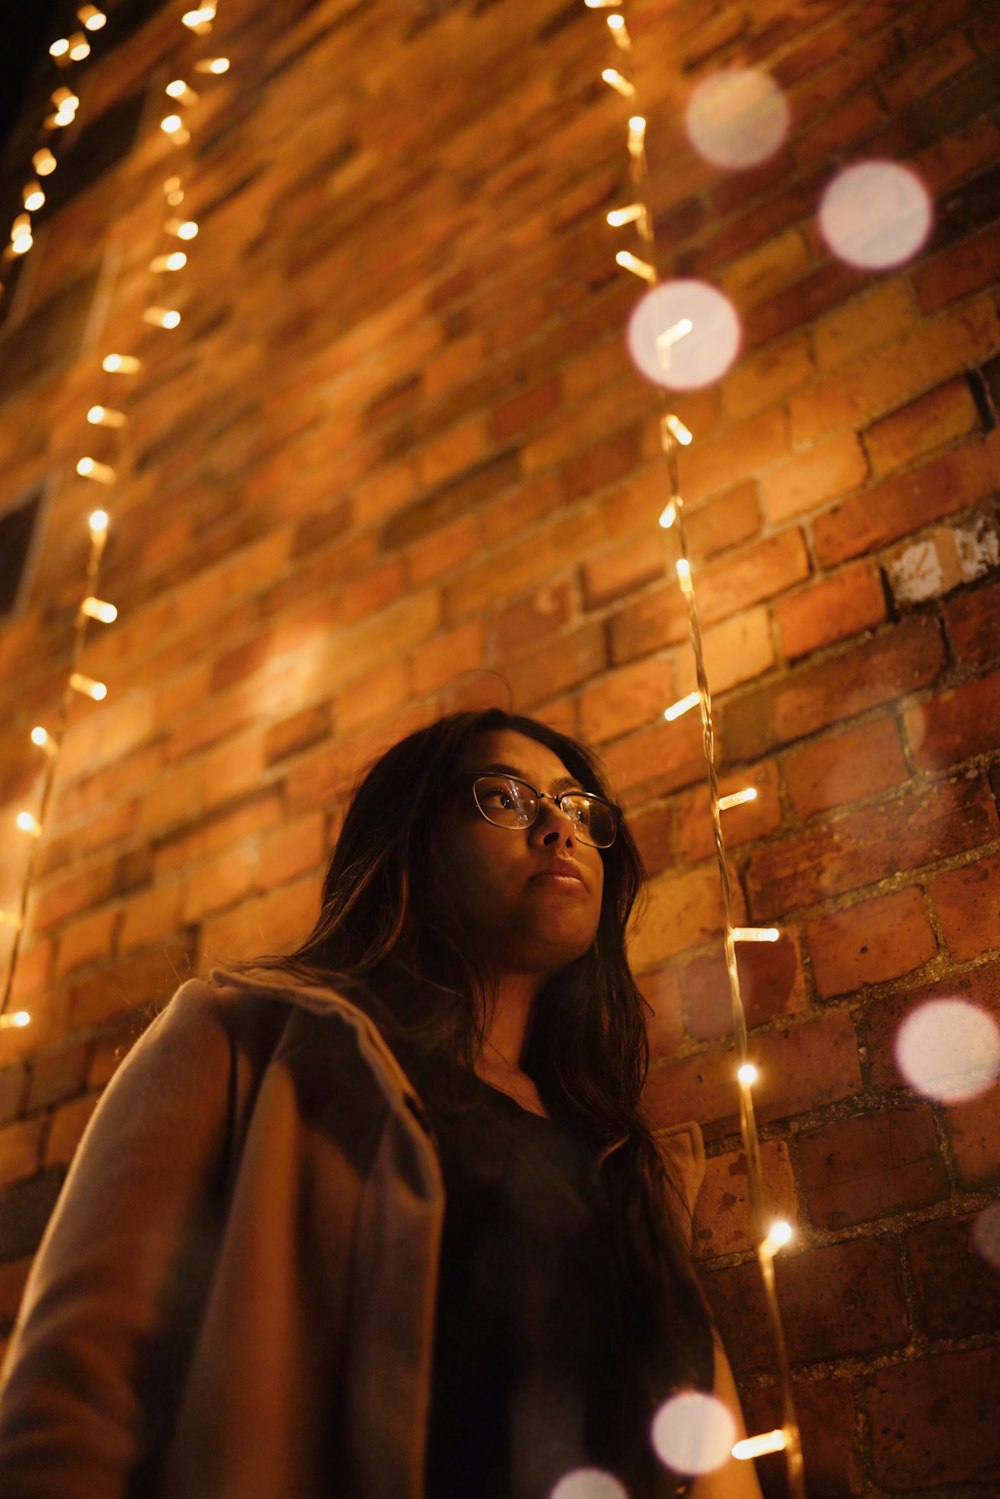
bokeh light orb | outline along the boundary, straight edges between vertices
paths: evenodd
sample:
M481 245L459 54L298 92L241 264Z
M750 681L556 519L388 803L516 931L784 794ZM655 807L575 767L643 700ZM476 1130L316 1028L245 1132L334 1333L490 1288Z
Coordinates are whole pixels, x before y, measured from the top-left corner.
M722 168L740 170L756 166L771 157L780 147L788 131L789 109L782 91L767 74L755 69L727 69L708 76L693 92L685 112L685 125L691 143L703 158Z
M933 214L930 196L917 174L908 168L889 161L867 161L843 169L824 190L819 209L819 227L824 240L834 255L856 267L876 270L897 266L911 259L925 243L930 232Z
M598 1468L584 1468L571 1471L562 1477L551 1490L549 1499L628 1499L627 1489L611 1474Z
M960 998L926 1001L906 1017L897 1034L895 1050L897 1065L907 1083L917 1091L941 1103L956 1104L975 1098L992 1084L1000 1073L1000 1029L990 1015L976 1005Z
M730 367L740 347L741 331L739 320L730 300L713 286L696 279L677 279L655 286L640 299L630 317L627 333L628 350L641 373L658 386L675 390L696 389L719 379Z
M994 1268L1000 1270L1000 1202L995 1202L981 1211L975 1221L972 1231L972 1241L977 1252Z
M714 1397L697 1391L685 1391L665 1401L658 1409L653 1419L651 1435L654 1448L661 1461L675 1471L690 1475L704 1474L721 1467L729 1457L736 1438L735 1422L728 1409Z

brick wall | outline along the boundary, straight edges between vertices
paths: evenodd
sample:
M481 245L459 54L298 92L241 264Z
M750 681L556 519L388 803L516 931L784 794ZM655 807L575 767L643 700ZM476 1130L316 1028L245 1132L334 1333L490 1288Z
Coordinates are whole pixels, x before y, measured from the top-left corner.
M107 704L74 707L15 996L35 1024L0 1038L0 1316L8 1323L55 1192L97 1096L154 1003L190 970L286 943L310 926L323 865L353 777L379 747L444 710L509 699L596 744L633 819L653 880L634 956L655 1011L649 1105L657 1120L701 1119L710 1155L695 1240L756 1430L775 1423L772 1367L749 1236L698 725L659 716L693 682L682 605L655 521L665 498L656 395L631 369L621 334L639 284L616 268L604 214L625 192L624 105L595 79L609 59L602 18L574 0L467 3L222 0L213 46L235 62L194 113L188 206L203 227L178 293L182 328L140 335L146 369L129 396L128 462L116 491L103 589L122 619L93 638L84 668L111 685ZM645 107L661 270L710 278L733 298L745 330L740 361L720 384L675 401L697 442L681 459L695 571L719 720L724 791L755 784L759 799L726 815L740 919L779 924L781 942L742 953L770 1198L798 1227L778 1269L813 1496L984 1493L1000 1482L994 1407L1000 1368L998 1276L972 1248L971 1227L1000 1177L1000 1090L944 1107L907 1089L893 1059L900 1021L928 996L962 996L1000 1017L1000 581L997 574L1000 376L997 14L972 0L819 0L809 4L634 0L629 10ZM88 330L1 398L0 504L47 482L47 519L28 605L0 631L0 813L5 827L37 782L28 729L54 713L82 582L91 489L72 476L90 403L116 399L99 363L106 349L134 345L161 223L160 186L174 159L151 118L129 158L51 217L3 336L91 269L97 288ZM877 156L911 163L935 198L934 235L911 265L874 275L850 269L827 253L815 224L817 197L840 163ZM682 111L693 83L725 64L764 67L787 94L792 129L777 158L744 173L708 167L684 140ZM187 72L199 49L169 5L79 78L83 111L98 113L145 83ZM25 854L14 833L0 846L0 901L13 900Z

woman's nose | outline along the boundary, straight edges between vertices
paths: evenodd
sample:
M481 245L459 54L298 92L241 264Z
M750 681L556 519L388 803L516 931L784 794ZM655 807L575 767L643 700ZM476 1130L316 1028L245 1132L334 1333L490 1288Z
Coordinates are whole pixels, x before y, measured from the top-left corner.
M532 830L538 837L538 842L549 846L561 842L564 837L567 843L575 842L576 830L574 822L552 798L545 797L540 803L538 816Z

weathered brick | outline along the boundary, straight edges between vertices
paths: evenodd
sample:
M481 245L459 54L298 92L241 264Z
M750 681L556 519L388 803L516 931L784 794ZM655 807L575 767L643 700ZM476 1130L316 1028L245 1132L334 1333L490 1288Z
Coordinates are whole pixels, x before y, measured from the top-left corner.
M1000 226L989 225L965 241L923 261L912 271L913 282L921 309L926 313L935 312L949 303L980 289L995 279L996 267L1000 253Z
M671 968L664 968L642 975L638 983L643 997L650 1006L653 1013L647 1018L647 1032L651 1057L673 1054L683 1039L680 990L676 972Z
M805 1003L803 976L797 946L792 933L784 932L776 942L737 944L737 963L741 998L748 1026L752 1028L783 1014L799 1011ZM701 1040L712 1040L731 1035L733 1030L732 1006L727 967L720 943L717 950L694 958L683 969L684 1023L689 1036Z
M705 1179L696 1206L693 1243L694 1253L702 1258L744 1251L754 1248L755 1238L752 1232L746 1157L741 1151L733 1151L707 1160ZM786 1141L765 1141L761 1148L764 1206L768 1219L781 1218L797 1226L797 1193Z
M937 943L926 912L924 897L918 887L909 888L854 905L847 909L806 923L806 936L818 992L823 998L851 992L863 986L902 976L932 958L937 953Z
M62 1105L53 1111L45 1143L44 1166L48 1168L57 1165L68 1165L72 1159L84 1130L99 1100L99 1094L87 1094Z
M950 381L870 426L865 433L865 445L871 458L873 474L879 476L889 473L936 449L979 429L981 418L967 381L961 378Z
M273 764L300 750L308 747L325 737L329 731L329 711L326 704L319 704L299 710L270 728L266 738L265 758L268 765Z
M672 669L669 661L661 658L649 657L624 667L618 668L581 692L579 702L581 727L584 738L596 745L661 719L664 708L674 700L675 695Z
M885 558L884 570L897 605L904 608L941 596L994 570L1000 559L1000 527L994 514L989 510L971 513L962 523L936 527L921 534L919 538L897 548Z
M868 462L859 439L854 433L841 432L831 436L771 467L761 480L761 489L766 515L776 524L816 509L831 499L859 488L868 476Z
M935 620L913 618L817 663L808 663L789 672L776 684L753 688L724 703L720 711L720 739L726 759L732 762L756 759L769 750L886 703L933 682L944 668L944 650Z
M588 608L594 608L626 595L655 580L673 575L662 533L652 524L645 534L621 545L610 548L584 564L581 572L585 602Z
M711 690L716 696L767 672L775 665L777 657L771 625L766 607L759 606L724 620L706 629L702 636L703 659ZM676 693L678 697L685 696L697 688L696 666L693 650L683 646L674 652Z
M685 508L685 521L691 558L701 560L730 549L758 535L763 524L758 499L758 485L753 481L747 481L695 508Z
M784 758L784 777L790 801L799 817L807 818L817 811L824 810L889 789L908 779L909 770L903 755L896 720L891 716L884 716L854 728L809 742L788 752Z
M1000 914L1000 856L982 859L941 874L929 884L929 892L952 956L961 960L976 957L982 953L1000 946L1000 926L997 919Z
M887 279L867 288L844 304L817 320L813 328L813 338L818 368L824 372L833 371L868 351L901 335L917 323L918 313L906 278L900 276Z
M736 420L752 415L807 383L813 372L807 337L800 335L767 347L741 363L726 379L723 386L723 403L728 415Z
M472 619L452 630L446 631L417 647L413 655L413 672L414 692L419 698L433 693L450 682L484 664L486 631L483 620Z
M849 1379L796 1380L793 1385L793 1395L802 1443L805 1482L810 1499L840 1499L863 1492L864 1484L857 1437L857 1416ZM744 1393L742 1402L748 1430L755 1432L767 1431L781 1426L783 1418L778 1387L766 1385ZM755 1465L764 1493L780 1492L785 1479L783 1453L756 1460Z
M973 756L992 753L1000 742L1000 671L971 681L928 700L907 711L904 717L904 727L916 764L923 769L936 770L947 768Z
M115 945L115 936L120 918L120 911L114 907L105 907L69 923L59 934L55 972L57 977L113 953Z
M774 609L786 658L792 660L876 626L886 618L886 601L879 576L871 567L860 563L847 566L829 577L812 582L799 592L777 600Z
M697 501L732 488L734 477L756 474L788 453L787 417L781 408L773 408L739 423L724 434L695 444L684 455L680 474L682 491L688 501Z
M949 1180L938 1145L932 1112L926 1103L886 1108L840 1120L797 1134L795 1141L807 1207L813 1223L820 1228L837 1229L941 1201L949 1195Z
M940 1218L911 1229L906 1236L906 1245L923 1313L923 1320L928 1335L933 1338L960 1338L1000 1329L1000 1298L997 1287L997 1267L980 1252L974 1240L974 1233L979 1213L951 1218Z
M757 796L751 801L723 810L721 818L727 846L734 847L773 832L781 820L776 767L770 762L763 763L719 778L719 792L722 797L744 790L754 790ZM714 855L715 847L709 804L708 783L682 795L677 802L678 828L678 852L684 860L692 863Z
M1000 1375L1000 1347L990 1347L921 1358L877 1371L867 1399L872 1429L875 1482L891 1491L959 1483L995 1483L1000 1476L997 1448L995 1392Z
M947 633L957 658L970 666L988 666L1000 660L1000 583L992 583L987 586L962 593L944 605L943 612Z
M481 417L475 417L453 429L424 448L418 458L418 475L423 484L430 486L440 483L471 467L487 453L491 440L487 424Z
M31 1069L29 1089L24 1107L26 1112L42 1109L71 1096L82 1088L87 1070L89 1050L88 1043L77 1042L42 1055L36 1059Z
M696 596L703 624L711 624L783 592L805 578L811 569L802 532L796 528L789 528L770 537L743 548L738 555L723 557L694 570L693 575Z
M581 683L604 669L607 664L607 643L603 624L593 622L563 634L505 663L505 671L518 711L522 711Z
M903 871L914 870L989 842L997 835L997 811L985 780L963 778L905 790L893 800L813 820L806 828L769 843L752 854L744 878L751 910L757 919L777 918L792 909L872 884Z
M908 1085L908 1080L900 1072L896 1062L895 1045L900 1028L906 1019L927 1001L958 998L981 1007L1000 1020L1000 965L989 965L964 973L952 973L929 984L922 984L907 991L894 990L866 1006L861 1028L868 1055L871 1081L878 1089L893 1089ZM955 1116L965 1120L966 1111L976 1106L971 1104L956 1105ZM993 1158L1000 1170L1000 1135L993 1147ZM1000 1089L992 1092L1000 1096Z
M712 864L680 872L668 871L650 882L648 889L649 899L630 940L630 961L638 972L660 966L665 959L687 948L698 945L722 931L723 924L721 891L716 866ZM740 905L737 888L736 897L738 911Z
M39 1167L42 1142L46 1121L44 1115L37 1115L30 1118L7 1124L0 1128L0 1188L32 1176Z

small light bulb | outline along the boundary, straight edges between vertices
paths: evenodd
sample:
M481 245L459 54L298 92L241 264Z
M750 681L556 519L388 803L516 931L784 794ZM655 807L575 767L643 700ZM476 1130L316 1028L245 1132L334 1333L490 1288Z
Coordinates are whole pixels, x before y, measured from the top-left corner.
M0 1028L23 1028L27 1026L31 1023L31 1017L29 1012L21 1010L8 1015L0 1015Z
M85 4L77 10L77 17L87 30L95 31L102 29L107 24L107 16L93 4Z
M34 242L30 231L21 231L12 239L11 248L12 252L16 255L22 255L28 252L32 247Z
M107 697L108 689L105 683L98 681L78 672L74 672L70 674L69 683L70 687L81 694L89 697L95 701L102 701Z
M776 928L733 927L732 932L733 941L748 942L777 942L780 937L780 931Z
M178 79L172 81L165 87L165 91L168 96L184 103L189 106L195 104L200 96L184 80Z
M625 21L622 15L619 13L607 16L607 25L613 30L622 30L625 26Z
M731 1453L732 1457L738 1460L747 1460L784 1450L787 1446L787 1438L783 1429L775 1429L766 1433L742 1439L734 1444Z
M65 56L69 53L70 47L70 42L68 38L60 38L53 42L49 48L49 54L55 59Z
M758 794L756 788L751 787L720 797L718 804L720 811L729 810L756 800Z
M772 1255L789 1243L793 1236L793 1229L787 1221L779 1220L772 1224L760 1247L765 1254Z
M607 223L612 227L618 227L642 218L646 212L644 203L634 203L620 209L610 211L607 215Z
M695 691L686 695L664 710L663 717L669 722L674 721L698 705L700 701L700 694Z
M682 584L686 581L690 581L691 575L691 569L689 560L683 557L676 560L675 567L678 578Z
M145 309L142 315L144 321L153 326L171 330L179 326L181 320L181 313L175 309L166 309L154 306Z
M90 424L112 428L119 428L125 425L126 418L123 412L105 407L101 405L94 405L87 411L87 419Z
M23 191L23 202L25 209L29 212L36 212L42 208L46 200L45 194L39 182L33 181L26 185Z
M176 272L184 268L187 263L187 257L185 253L179 251L155 257L150 264L150 270L156 273Z
M99 462L88 455L77 461L76 471L79 476L106 485L114 484L116 478L115 471L109 465Z
M748 1062L741 1065L737 1072L737 1077L740 1083L748 1087L753 1085L758 1079L759 1075L758 1070L754 1064Z
M39 747L44 747L49 739L49 735L43 726L35 726L31 732L31 739L34 744Z
M32 814L26 811L22 811L17 814L16 821L18 828L22 831L34 837L40 837L42 829L40 825Z
M634 85L617 69L607 68L602 70L601 77L608 85L623 97L630 98L634 96L636 92Z
M675 524L677 516L677 511L675 502L672 498L664 508L659 517L659 525L664 529L669 529Z
M48 176L56 170L57 160L49 148L45 147L36 152L32 159L34 168L39 176Z
M166 232L185 241L193 240L197 236L199 229L196 221L175 219L169 219L165 225Z
M116 606L88 595L81 604L81 612L88 617L105 624L110 624L116 621L118 617L118 611Z
M6 926L15 928L19 928L22 924L20 915L15 912L0 909L0 926Z
M31 225L30 216L25 213L21 213L14 219L11 230L11 239L14 240L20 235L26 233L30 233Z
M670 438L685 446L691 445L694 436L678 416L672 413L667 413L662 420L663 435L665 448ZM691 332L690 326L682 332ZM681 325L677 324L678 330ZM680 320L684 322L689 320Z
M90 43L83 33L76 33L70 39L69 57L73 61L81 61L90 55L91 49Z
M141 368L141 362L137 357L112 353L103 358L102 367L106 373L114 373L133 374L138 373Z
M57 108L65 107L75 112L79 105L79 98L72 90L65 86L61 86L50 95L51 103Z
M202 59L195 63L196 72L220 76L229 71L231 64L230 59L225 57L219 57L210 59Z
M656 271L654 266L627 251L619 251L615 258L618 265L650 283L656 282Z
M171 114L161 120L161 129L168 134L177 134L183 130L183 121L180 115L176 114Z
M88 524L92 541L106 535L109 523L109 516L105 510L94 510L88 518Z

